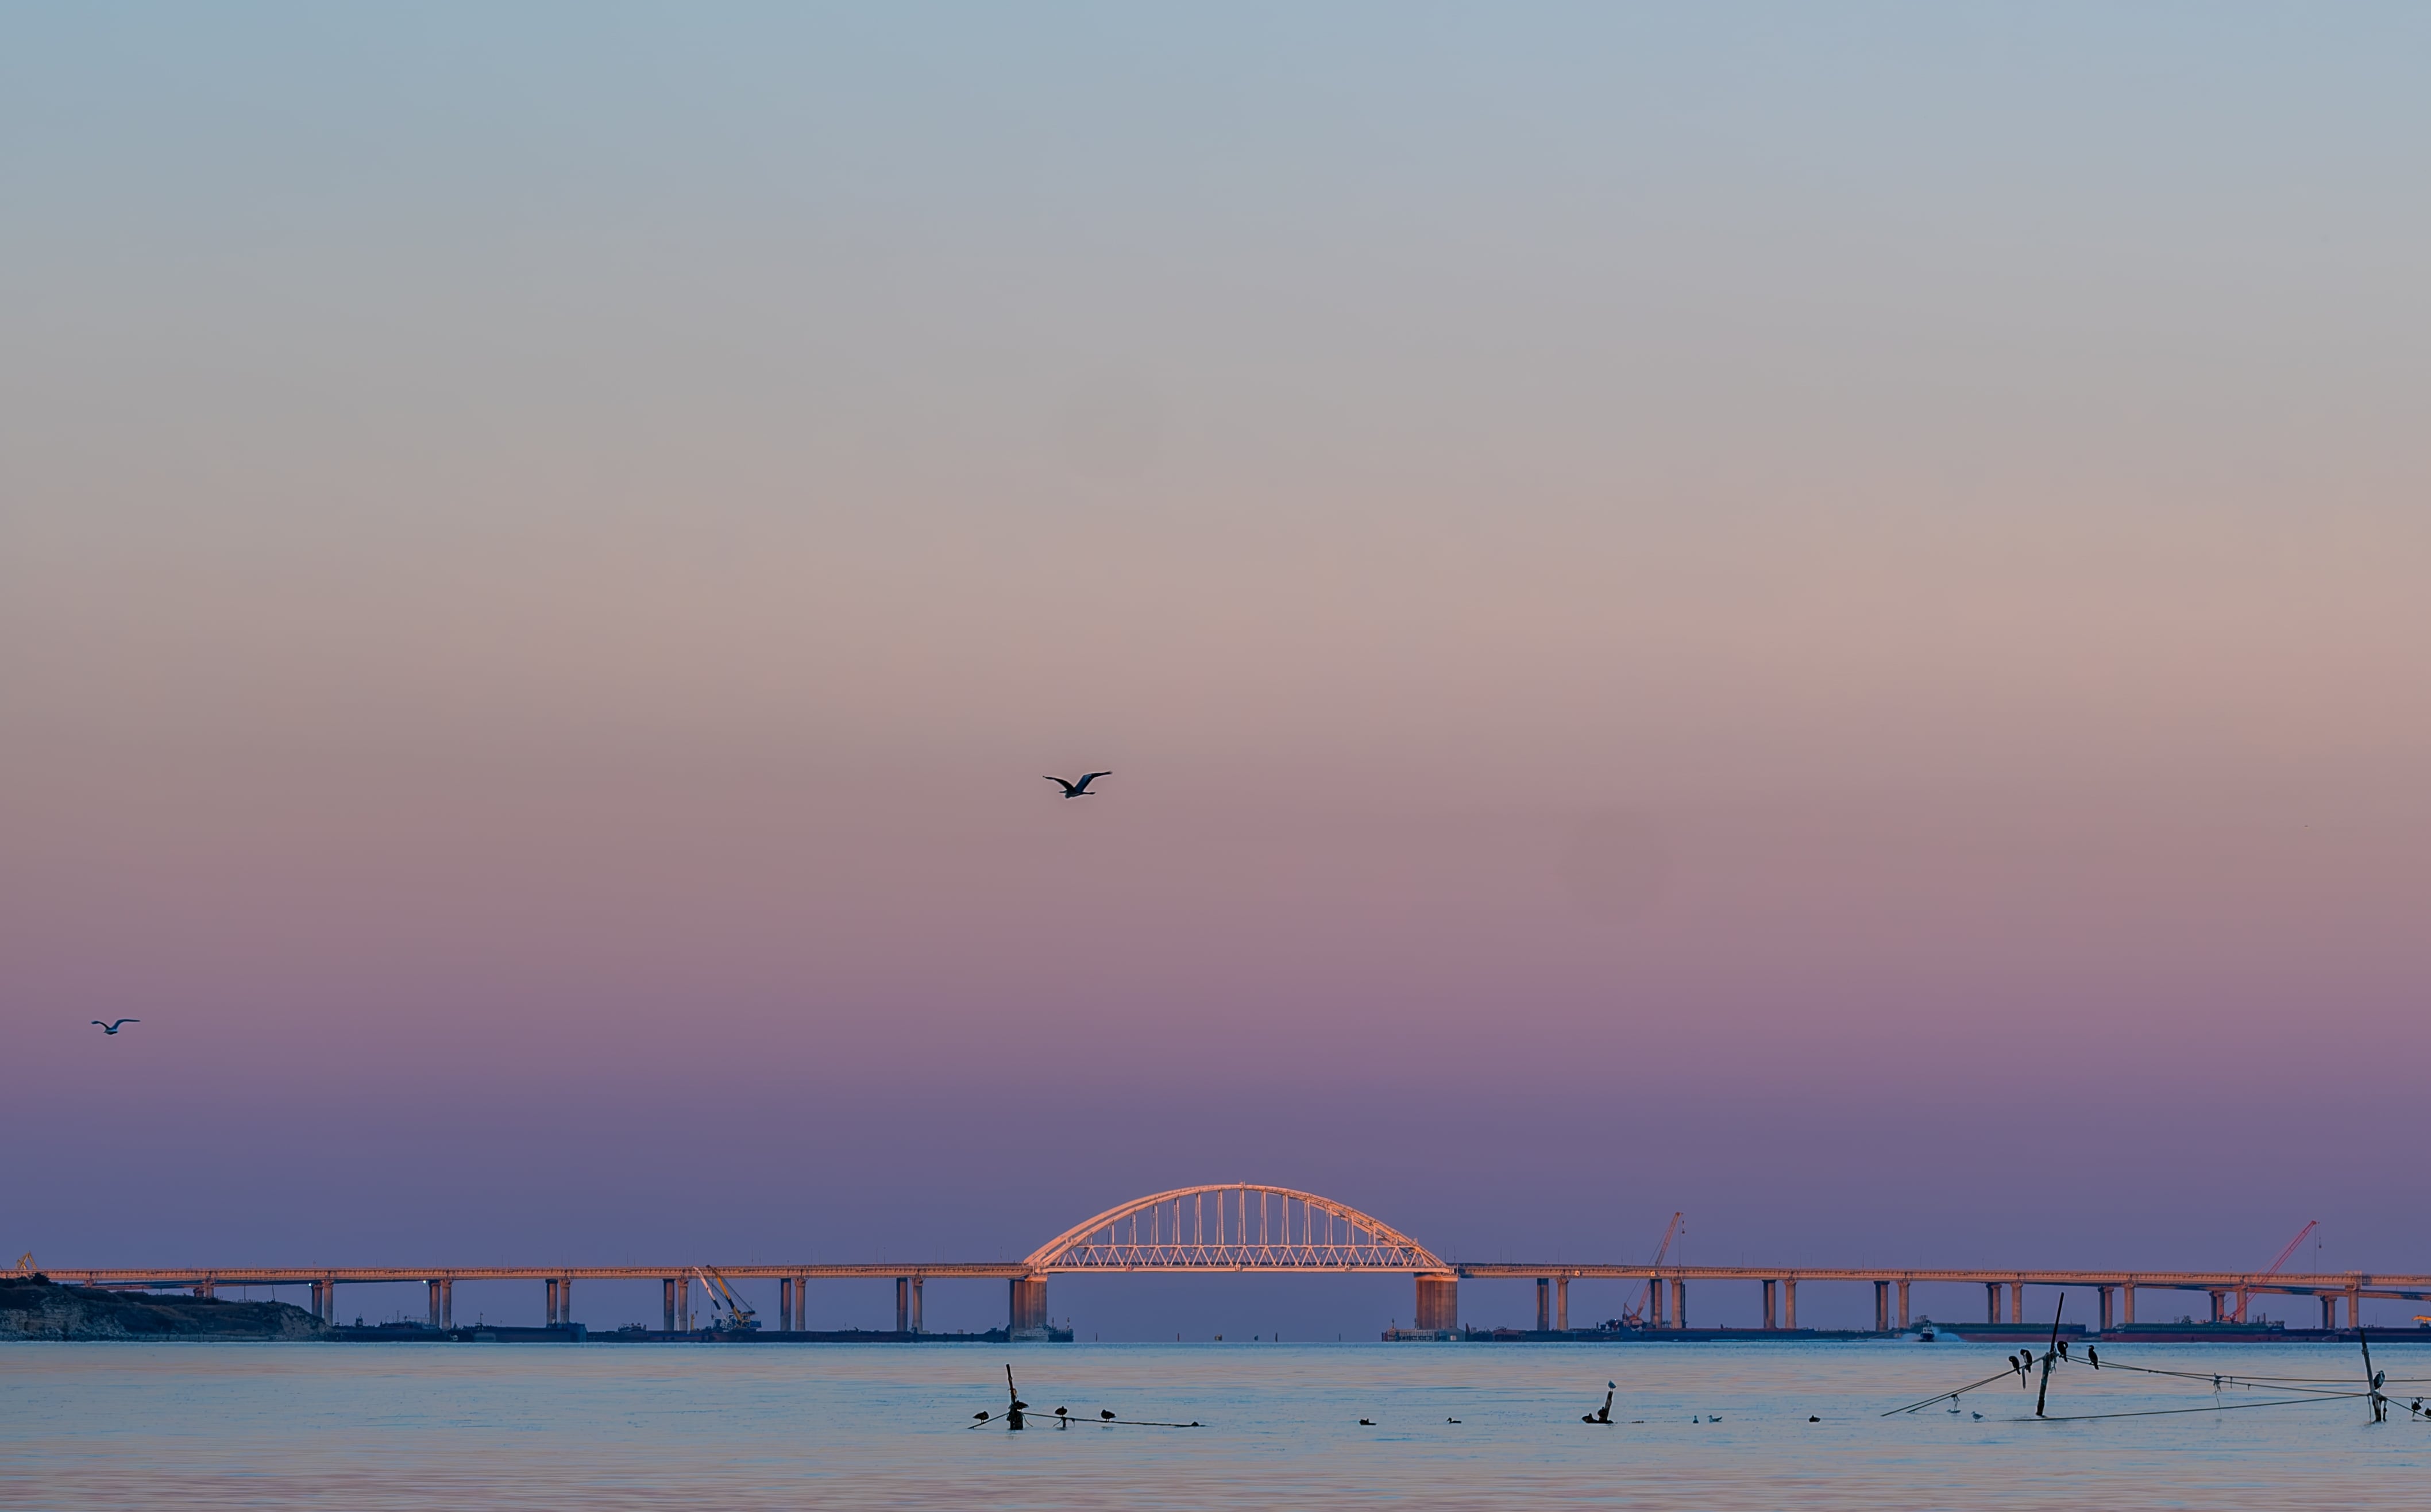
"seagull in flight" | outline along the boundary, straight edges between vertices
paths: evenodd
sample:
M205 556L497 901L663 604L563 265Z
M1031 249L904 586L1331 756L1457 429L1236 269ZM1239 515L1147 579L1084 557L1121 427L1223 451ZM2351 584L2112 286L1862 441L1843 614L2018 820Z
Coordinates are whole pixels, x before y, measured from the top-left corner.
M138 1018L121 1018L112 1022L108 1023L98 1020L90 1021L94 1025L103 1028L106 1034L114 1035L118 1033L123 1026L129 1023L140 1022Z
M1088 792L1090 784L1095 779L1112 775L1110 771L1086 772L1078 781L1068 781L1059 777L1046 776L1044 780L1058 783L1063 790L1062 796L1067 799L1093 795Z

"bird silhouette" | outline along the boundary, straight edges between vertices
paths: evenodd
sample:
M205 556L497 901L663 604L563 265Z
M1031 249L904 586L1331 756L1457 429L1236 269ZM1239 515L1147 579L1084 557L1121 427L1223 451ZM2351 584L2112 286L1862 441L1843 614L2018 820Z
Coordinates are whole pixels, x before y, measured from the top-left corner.
M90 1021L94 1025L103 1028L106 1034L114 1035L120 1032L122 1026L129 1023L140 1022L140 1019L130 1018L123 1018L108 1023L98 1020Z
M1100 1415L1100 1419L1104 1420L1111 1420L1115 1418L1115 1414L1112 1410L1101 1409Z
M1066 799L1092 795L1088 791L1091 782L1098 778L1112 775L1110 771L1095 771L1086 773L1077 781L1069 781L1055 776L1044 776L1044 780L1058 783L1063 790L1062 796Z

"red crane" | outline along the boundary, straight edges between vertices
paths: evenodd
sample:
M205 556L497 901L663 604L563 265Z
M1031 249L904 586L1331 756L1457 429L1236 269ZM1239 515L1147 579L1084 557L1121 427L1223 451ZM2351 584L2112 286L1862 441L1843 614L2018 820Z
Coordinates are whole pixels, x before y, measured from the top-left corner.
M1642 1327L1651 1315L1655 1298L1655 1288L1661 1285L1659 1279L1649 1277L1647 1290L1635 1309L1624 1308L1622 1321L1629 1327ZM1651 1265L1659 1267L1682 1228L1684 1214L1675 1211Z
M2309 1220L2287 1245L2263 1274L2267 1276L2276 1274L2284 1266L2306 1237L2312 1234L2318 1226L2318 1220ZM2240 1289L2233 1320L2241 1323L2246 1321L2251 1293Z

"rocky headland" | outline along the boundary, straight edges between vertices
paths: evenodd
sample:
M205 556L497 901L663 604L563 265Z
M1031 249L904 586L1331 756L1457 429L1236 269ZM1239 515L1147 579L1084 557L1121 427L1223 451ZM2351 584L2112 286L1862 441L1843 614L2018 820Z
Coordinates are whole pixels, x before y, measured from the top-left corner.
M306 1309L275 1302L232 1302L220 1299L120 1291L53 1284L43 1275L0 1274L0 1340L300 1340L326 1337L328 1330Z

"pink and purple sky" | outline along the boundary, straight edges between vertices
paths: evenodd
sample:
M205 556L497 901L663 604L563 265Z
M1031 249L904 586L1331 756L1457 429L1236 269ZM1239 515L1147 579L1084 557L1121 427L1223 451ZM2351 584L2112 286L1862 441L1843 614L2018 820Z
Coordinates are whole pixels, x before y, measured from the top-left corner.
M54 1263L509 1263L1012 1257L1098 1207L1170 1184L1249 1179L1316 1188L1465 1258L1642 1258L1677 1207L1704 1263L2261 1266L2310 1218L2324 1268L2431 1268L2415 1110L2431 1060L2431 19L2416 7L1017 8L581 7L81 7L15 13L0 54L0 1138L13 1153L0 1247ZM1083 1331L1366 1329L1409 1312L1406 1283L1056 1284ZM938 1286L931 1323L995 1322L1001 1296ZM1518 1321L1530 1300L1475 1285L1474 1320ZM1071 804L1038 776L1115 770Z

